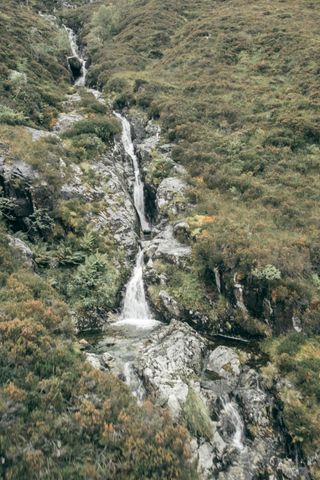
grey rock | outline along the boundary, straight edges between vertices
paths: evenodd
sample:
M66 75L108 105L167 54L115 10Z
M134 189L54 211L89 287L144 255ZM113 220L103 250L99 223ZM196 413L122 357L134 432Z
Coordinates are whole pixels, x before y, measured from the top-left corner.
M206 442L198 446L198 464L197 468L199 476L203 480L209 480L213 479L214 455L214 448L210 443Z
M272 430L271 411L271 404L272 406L271 398L260 388L259 381L259 375L255 370L249 369L241 375L239 388L237 390L237 398L241 405L245 421L245 423L251 427L251 431L254 432L261 436L267 434Z
M62 133L66 130L70 128L77 122L83 119L83 117L80 113L76 111L71 111L73 112L64 113L60 113L58 117L56 125L54 127L53 131L55 132Z
M206 369L208 372L212 372L216 373L218 377L222 379L226 379L233 382L236 381L237 383L240 373L240 363L239 358L235 351L228 347L222 346L218 346L214 351L210 353L207 363Z
M192 328L187 325L177 321L172 321L169 326L164 326L152 334L136 365L138 373L142 379L147 392L152 395L157 404L168 407L173 417L178 418L188 395L189 387L188 383L191 379L200 374L207 343ZM193 388L200 390L195 384Z
M90 346L89 342L84 339L82 339L79 341L80 349L82 350L86 350L90 349L91 346Z
M58 138L59 137L51 132L50 132L43 130L39 130L34 128L28 127L26 127L26 129L31 135L33 141L35 142L43 138L52 137Z
M278 463L277 468L277 473L282 475L282 478L286 480L297 480L301 479L299 468L297 468L293 461L290 459L283 459Z
M86 356L87 363L88 361L92 367L99 370L104 370L104 366L102 364L99 356L95 354L89 353L87 353Z
M147 259L161 259L164 261L178 265L186 266L191 256L191 247L182 244L175 239L173 235L173 228L170 224L167 227L147 244L145 248L145 254Z
M106 366L107 368L111 368L112 365L114 365L114 359L112 355L107 352L106 352L101 355L101 360L105 367Z
M170 318L167 319L174 318L179 319L181 316L181 311L180 311L178 303L165 291L160 291L159 296L162 306L167 313L169 315L165 315Z
M3 186L3 192L4 196L12 200L14 204L12 211L12 215L17 219L22 219L22 220L32 214L34 209L33 207L31 187L33 181L38 177L31 166L20 160L16 160L12 163L4 157L0 157L0 182Z
M78 57L74 56L68 58L68 62L70 66L71 70L73 74L77 74L79 76L81 71L82 65L82 63Z
M158 188L157 195L157 207L160 214L168 216L169 215L176 215L186 209L187 202L185 197L187 185L185 181L178 177L170 177L163 179Z
M27 267L34 270L35 268L34 256L32 251L26 243L19 239L8 235L9 243L9 244L17 253L20 258Z

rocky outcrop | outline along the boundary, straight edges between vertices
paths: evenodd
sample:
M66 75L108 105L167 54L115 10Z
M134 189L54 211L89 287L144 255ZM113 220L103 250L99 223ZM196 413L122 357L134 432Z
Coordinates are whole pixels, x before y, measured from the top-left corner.
M188 383L192 383L194 388L199 389L199 382L197 386L192 382L192 378L200 375L202 368L206 346L206 342L190 327L174 320L169 326L163 327L152 335L137 365L138 372L142 379L147 391L152 397L156 403L162 406L168 406L174 418L178 418L187 399L189 387Z
M16 253L16 254L22 262L24 266L30 269L34 270L35 268L34 256L32 251L28 245L24 242L18 238L8 235L9 245L13 248Z
M185 266L189 261L191 254L191 247L180 243L174 236L174 231L172 226L168 225L165 229L159 232L150 242L146 242L145 247L145 256L150 267L153 261L160 260L176 265Z
M11 202L11 206L9 214L15 228L18 229L28 229L28 217L34 213L34 207L32 199L32 182L36 179L36 174L30 166L24 162L20 160L11 161L4 156L0 157L0 184L2 195Z
M262 474L269 479L284 479L299 480L300 476L299 470L287 455L281 431L275 429L273 413L274 409L274 401L271 395L262 388L259 373L248 365L253 362L254 355L225 346L219 346L211 350L209 344L189 326L178 321L172 321L169 326L164 326L151 335L140 350L141 356L134 361L134 368L141 379L146 392L156 403L169 409L173 417L180 421L186 421L194 436L192 443L194 454L198 462L198 469L201 479L238 480L258 479ZM189 415L190 409L190 398L192 398L191 409L194 408L194 417ZM197 418L198 410L207 412ZM201 430L204 421L206 421L206 430Z

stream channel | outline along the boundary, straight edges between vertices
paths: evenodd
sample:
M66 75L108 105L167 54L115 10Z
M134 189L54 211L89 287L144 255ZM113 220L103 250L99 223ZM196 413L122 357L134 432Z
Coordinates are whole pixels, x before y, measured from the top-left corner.
M132 200L137 214L137 223L140 227L140 244L131 276L125 288L121 312L115 320L107 325L104 330L97 335L86 335L86 342L89 346L87 353L87 359L94 367L111 372L125 381L140 403L147 394L143 381L137 373L135 365L145 353L147 346L151 343L155 333L160 333L168 327L153 316L146 297L143 274L144 266L144 249L152 237L152 227L146 218L144 194L144 187L139 164L131 134L131 126L127 118L119 112L114 112L115 117L121 122L122 128L121 144L123 152L131 162L134 179ZM240 397L243 391L248 392L250 405L242 404L241 409L233 391L226 387L229 380L222 380L221 386L226 389L220 393L209 393L218 407L218 417L216 421L221 435L217 433L210 443L194 439L199 457L200 470L203 474L202 478L210 478L246 480L254 477L250 474L259 468L260 462L269 462L270 455L276 450L279 440L265 439L263 433L257 437L257 445L248 440L247 425L243 412L249 407L250 415L260 415L260 405L266 409L262 411L261 432L263 432L263 422L271 427L273 421L267 412L270 396L260 389L258 369L258 362L264 361L255 344L239 342L235 339L212 338L207 340L208 345L206 359L218 347L225 348L231 342L236 345L237 351L243 351L243 355L253 358L256 364L246 366L248 377L253 379L251 386L246 385L244 390L238 390ZM85 88L96 97L99 102L105 103L100 91L86 88L87 62L82 51L78 46L76 34L69 27L64 27L69 36L71 55L68 61L78 66L75 74L71 67L76 87ZM200 381L209 384L215 379L208 377L205 367L200 376ZM219 473L216 477L211 476L213 471L228 470L229 474ZM267 451L270 444L270 453ZM222 449L219 454L220 445Z

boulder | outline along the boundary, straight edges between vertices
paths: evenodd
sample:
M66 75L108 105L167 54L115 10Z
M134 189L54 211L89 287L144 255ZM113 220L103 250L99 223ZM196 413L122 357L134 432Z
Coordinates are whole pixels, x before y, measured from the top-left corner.
M34 256L32 251L29 247L28 245L18 238L13 237L9 235L8 234L9 245L16 251L17 255L22 261L23 263L26 267L34 270L35 268Z
M72 112L60 113L59 115L55 126L54 127L54 132L61 133L70 128L77 122L81 120L82 120L83 116L79 113L76 111L70 111Z
M94 369L101 370L105 370L104 366L102 364L99 356L95 354L87 353L86 355L86 359Z
M216 373L218 377L234 382L235 381L237 382L241 371L239 358L235 350L224 346L220 346L211 352L207 361L206 370L208 372L212 372Z
M176 215L185 210L186 209L187 201L185 197L187 185L185 181L178 177L169 177L164 179L163 179L158 188L157 195L157 207L159 214L163 216Z
M166 262L185 267L189 262L191 255L191 247L182 244L174 238L173 232L173 228L170 224L167 227L146 244L145 251L146 260L150 259L154 260L159 259Z
M0 155L0 186L2 189L2 194L13 202L13 207L11 213L14 223L19 227L25 226L25 219L29 216L33 214L34 210L32 199L31 187L32 181L37 177L31 166L20 160L16 160L12 163L4 157Z
M77 56L73 56L68 58L68 62L72 73L72 76L76 79L81 76L82 62Z
M193 379L199 375L202 369L203 360L206 349L206 341L190 327L187 325L177 321L172 321L169 326L164 326L152 334L136 365L138 373L142 379L147 392L152 396L157 404L168 407L173 417L178 418L187 399L189 388L189 383L192 383ZM198 388L194 384L193 388Z

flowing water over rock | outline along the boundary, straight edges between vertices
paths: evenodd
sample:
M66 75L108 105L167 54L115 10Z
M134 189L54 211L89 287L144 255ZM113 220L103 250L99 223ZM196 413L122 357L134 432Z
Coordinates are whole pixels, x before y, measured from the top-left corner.
M136 263L132 276L127 286L126 290L121 318L115 325L132 325L142 329L149 329L159 324L159 322L153 319L146 299L143 281L143 256L144 258L143 250L140 250L137 256Z
M95 343L94 353L87 354L88 361L95 367L112 371L125 381L140 401L144 397L144 390L142 382L136 373L133 364L143 346L144 341L150 333L161 324L153 318L146 298L143 278L144 250L140 248L136 258L135 266L131 277L126 287L122 311L118 320L108 325L101 340ZM130 157L135 178L134 182L133 201L143 233L150 233L151 228L145 214L144 193L144 187L141 177L138 161L132 140L130 124L127 119L118 113L114 112L115 116L120 120L123 128L122 137L122 143L125 153ZM81 55L77 42L77 38L73 30L65 26L69 38L72 57L68 58L71 70L72 70L72 61L78 61L79 68L79 76L74 75L76 87L85 86L87 72L85 59ZM92 93L100 102L104 103L101 92L97 90L87 88L88 92Z
M144 270L144 253L149 265L158 257L167 259L175 266L184 265L191 252L190 247L175 240L171 231L172 227L165 224L152 241L143 243L139 250L131 277L126 287L121 314L106 326L100 336L91 342L93 346L87 356L88 360L95 368L110 371L124 380L140 402L148 392L159 405L167 407L178 421L182 413L199 411L206 428L208 438L195 434L193 441L195 445L195 456L198 460L200 478L204 480L252 480L257 478L256 473L265 470L271 463L273 471L279 471L281 475L262 477L274 480L282 478L297 480L298 476L290 460L286 458L281 443L282 436L277 432L275 439L269 405L273 399L260 389L257 372L249 368L244 359L240 362L237 350L221 346L209 347L205 339L183 322L173 320L168 327L154 319L146 297L143 274ZM151 227L146 217L143 184L138 160L132 139L130 123L122 114L113 112L122 124L122 145L125 153L131 160L134 174L133 201L142 232L151 234ZM85 86L87 69L85 60L78 49L76 36L72 30L66 27L73 57L69 57L70 69L74 60L75 86ZM185 182L174 179L164 179L165 193L185 189ZM88 89L98 100L104 102L101 93L96 90ZM254 434L252 440L247 437L246 432L250 425ZM286 468L293 472L291 476L282 476ZM170 202L170 197L164 199L160 206ZM216 410L217 417L209 415Z
M230 401L227 397L222 397L221 400L223 404L223 409L221 413L222 418L221 422L226 424L226 430L231 429L231 441L235 448L237 448L240 452L244 447L243 441L244 437L244 426L238 410L234 402Z
M87 71L86 64L86 60L82 57L78 47L76 34L74 32L71 28L64 26L69 38L72 55L71 57L68 57L69 62L72 72L75 77L75 86L85 86L86 80ZM79 63L76 69L78 71L78 75L74 75L75 70L73 67L72 59L76 59Z
M134 171L135 178L134 185L134 203L139 217L141 228L144 233L149 233L151 229L150 225L146 218L145 211L144 186L142 181L141 176L138 160L134 150L134 146L132 140L131 133L131 129L129 121L119 113L114 112L117 118L121 121L123 130L122 135L122 141L125 151L130 157L132 160Z

